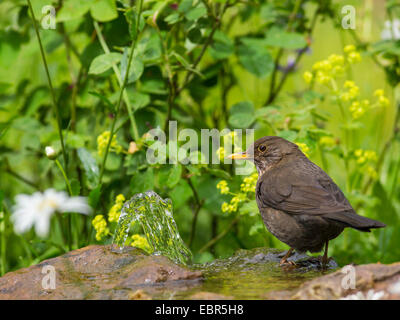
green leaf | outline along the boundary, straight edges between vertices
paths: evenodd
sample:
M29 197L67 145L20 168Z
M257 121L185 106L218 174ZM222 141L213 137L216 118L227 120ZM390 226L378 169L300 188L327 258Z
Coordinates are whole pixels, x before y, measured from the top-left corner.
M192 7L193 0L182 0L178 7L178 11L184 13L188 12Z
M223 170L219 169L210 168L206 167L207 171L212 175L216 177L221 178L225 180L230 180L231 178L230 174L227 172Z
M137 58L132 60L129 72L129 82L127 83L132 83L136 81L140 78L143 73L144 69L144 65L142 61L139 59Z
M197 44L201 43L202 41L202 35L201 31L197 28L192 28L188 33L188 37L191 42Z
M135 111L145 107L150 103L150 95L148 94L143 93L139 92L134 92L130 95L128 92L129 99L134 110Z
M251 47L244 45L240 45L238 51L239 60L243 66L246 70L260 78L264 78L272 73L274 65L272 57L267 49L261 47L255 46Z
M96 161L91 154L86 148L79 148L77 151L78 156L83 166L86 175L87 181L88 184L90 188L93 188L97 186L99 181L99 168L96 162Z
M93 208L96 208L100 198L101 194L101 186L97 186L96 188L92 190L89 194L88 201L89 205Z
M164 95L168 93L165 87L165 82L160 79L153 79L145 81L142 82L141 91L143 92L152 93L150 94Z
M91 14L93 18L94 19L101 22L105 22L110 21L117 18L118 16L115 0L92 0L92 4L90 10Z
M215 59L225 59L227 58L234 53L234 44L232 40L222 32L218 30L214 33L213 39L214 41L209 50L210 50L210 55Z
M267 33L264 43L270 46L293 50L298 49L304 48L307 44L306 40L302 34L293 32L290 33L278 28L271 28Z
M257 221L254 225L253 224L249 230L249 235L252 236L258 234L258 233L263 231L265 228L264 224L259 221Z
M85 144L89 139L89 138L87 135L75 133L73 132L68 132L68 135L66 135L66 144L73 148L79 148L84 146Z
M146 38L143 38L139 41L134 57L140 57L140 61L141 59L144 63L148 62L151 62L161 58L162 51L162 47L160 39L156 33L153 33L150 37Z
M238 113L254 113L254 106L252 102L250 101L243 101L233 105L229 110L229 114L232 115Z
M255 120L254 109L252 102L244 101L236 104L231 107L229 111L230 117L229 115L228 121L231 127L238 128L244 128L249 127L254 120Z
M229 111L230 116L229 117L228 121L231 127L236 128L248 128L255 120L254 107L252 103L253 102L244 101L236 104L231 107Z
M167 183L167 185L169 188L173 188L176 184L177 185L180 180L182 172L182 166L179 164L175 164L177 165L173 165L170 171Z
M180 180L182 172L182 166L179 164L174 164L176 165L170 164L172 165L164 165L158 173L158 184L160 188L162 188L166 186L171 189L177 185Z
M129 25L129 33L132 40L135 39L137 30L136 32L137 19L136 12L132 10L130 10L125 13L126 19ZM140 16L139 27L138 25L139 32L142 31L145 25L145 21L143 17L143 15Z
M128 47L125 47L123 53L121 61L120 70L120 78L123 83L124 80L126 75L128 60L128 51L129 53Z
M258 206L257 205L256 200L251 200L251 201L244 203L239 210L239 213L242 215L249 214L247 215L253 216L257 215L259 212Z
M57 13L57 22L63 22L72 20L80 18L84 15L89 11L91 5L91 1L81 0L67 0L69 1L64 1L62 6L61 8Z
M109 155L108 155L105 167L107 170L114 171L120 169L121 165L121 156L118 154L113 153L109 153Z
M121 53L119 53L113 52L100 55L93 59L89 69L89 74L100 74L106 71L112 67L114 63L115 64L119 63L122 57Z
M255 117L253 114L249 114L243 113L241 114L235 114L229 117L228 121L231 127L234 128L247 128L251 126L251 124L255 121Z
M138 172L132 176L132 178L130 184L131 189L133 194L148 191L153 189L154 187L154 174L153 169L152 167L148 167L146 171L140 172Z
M179 13L175 12L167 16L164 20L164 21L170 25L172 25L180 21L181 17Z
M247 214L251 216L254 216L258 214L258 208L256 200L251 200L251 201L244 203L240 209L239 208L239 213L242 215Z
M278 136L283 138L289 141L294 142L296 139L298 135L299 134L295 131L289 130L283 130L278 133Z
M201 2L197 7L193 8L186 12L185 17L190 21L194 21L202 17L207 15L207 10L203 4Z

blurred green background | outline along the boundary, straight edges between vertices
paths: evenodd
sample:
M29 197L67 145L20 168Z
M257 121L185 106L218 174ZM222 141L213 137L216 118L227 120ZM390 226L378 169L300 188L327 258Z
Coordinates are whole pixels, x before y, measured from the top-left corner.
M232 255L237 249L264 246L288 249L264 228L254 203L254 193L239 191L244 176L236 176L231 165L150 165L144 157L151 144L145 134L152 128L164 128L169 120L178 120L178 128L192 128L199 132L203 128L254 128L256 138L268 135L279 135L299 144L311 159L325 170L341 188L359 214L383 221L388 227L367 234L348 229L330 244L330 254L339 264L380 262L388 263L400 260L399 184L400 154L398 110L399 106L400 52L400 1L303 1L299 0L269 1L199 1L31 0L42 42L59 112L67 162L63 157L57 120L39 45L27 0L3 0L0 4L0 208L1 274L14 270L92 243L109 243L117 223L107 220L118 193L130 198L133 194L151 189L173 201L175 219L182 237L193 253L195 263ZM73 188L72 195L87 196L94 211L90 217L63 214L58 222L53 218L49 237L39 238L33 230L21 235L15 233L11 219L16 195L51 188L66 190L64 179L57 166L44 153L46 145L55 148ZM332 82L320 83L313 65L333 54L344 56L345 62L342 73L327 72L339 87L338 91L332 90ZM355 118L350 108L352 101L343 102L343 115L339 98L346 80L354 81L360 92L353 101L369 100L371 105ZM224 212L220 206L231 201L232 195L222 195L216 185L225 179L232 193L243 195L241 201L234 212ZM41 24L46 16L41 10L47 4L56 8L56 29L44 29ZM95 215L103 215L110 233L97 241L92 221ZM99 150L98 137L111 129L116 135L116 145L109 150ZM345 15L341 10L347 4L355 8L355 29L345 29L340 25ZM361 57L361 62L349 63L344 48L350 44ZM132 60L126 87L120 74L126 72L132 46ZM94 161L100 174L89 173L85 161ZM382 89L389 103L379 104L376 89ZM71 224L71 240L65 241L61 231ZM303 74L308 71L314 75L312 81L306 82ZM376 156L359 160L365 150ZM87 150L90 159L78 156L81 149ZM118 111L121 86L126 88Z

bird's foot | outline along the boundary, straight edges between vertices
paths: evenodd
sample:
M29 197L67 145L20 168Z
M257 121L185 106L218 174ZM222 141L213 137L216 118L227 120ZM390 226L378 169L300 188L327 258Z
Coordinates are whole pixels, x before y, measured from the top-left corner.
M282 260L281 258L280 265L281 266L287 266L287 265L291 266L295 266L297 265L294 261L290 260L290 261L284 258Z
M320 256L319 258L318 256L318 260L320 260L321 265L323 269L326 269L327 268L330 261L334 259L331 257L324 256Z
M295 262L291 261L286 260L293 254L293 250L295 249L291 248L290 248L283 257L280 261L280 265L282 266L282 265L290 263L288 264L291 264Z

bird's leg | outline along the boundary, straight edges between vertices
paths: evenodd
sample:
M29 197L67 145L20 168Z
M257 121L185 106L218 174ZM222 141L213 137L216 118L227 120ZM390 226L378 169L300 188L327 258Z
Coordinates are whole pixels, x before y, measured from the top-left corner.
M328 245L329 241L326 241L325 246L324 254L322 258L322 267L325 268L327 264L329 259L328 258Z
M291 247L282 259L281 258L280 265L282 265L288 263L287 259L291 256L294 249L292 248Z

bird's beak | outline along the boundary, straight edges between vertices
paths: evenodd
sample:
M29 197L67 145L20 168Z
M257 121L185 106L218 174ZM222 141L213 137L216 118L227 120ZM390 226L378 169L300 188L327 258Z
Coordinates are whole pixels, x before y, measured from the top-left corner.
M251 155L250 155L245 151L246 152L236 153L229 156L228 157L228 158L238 160L248 160L252 159Z

